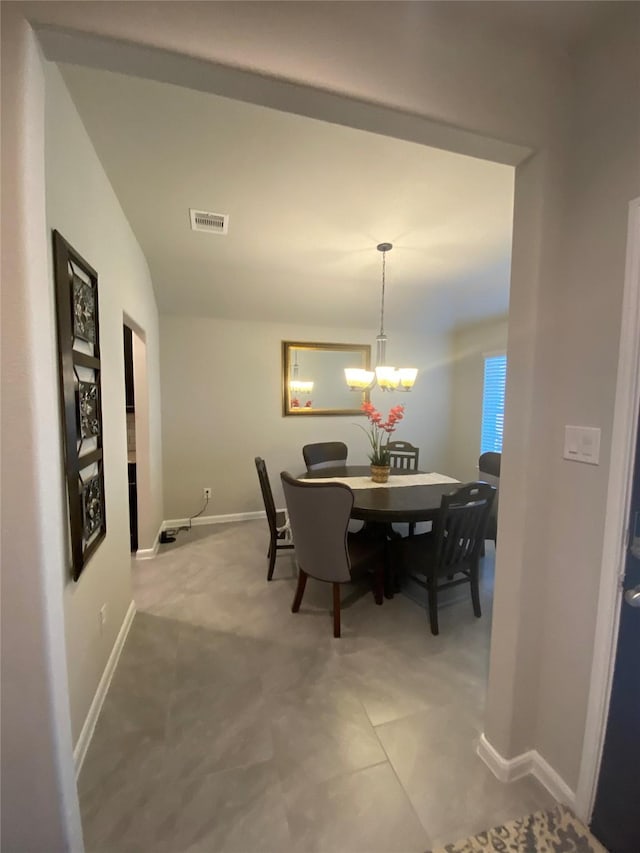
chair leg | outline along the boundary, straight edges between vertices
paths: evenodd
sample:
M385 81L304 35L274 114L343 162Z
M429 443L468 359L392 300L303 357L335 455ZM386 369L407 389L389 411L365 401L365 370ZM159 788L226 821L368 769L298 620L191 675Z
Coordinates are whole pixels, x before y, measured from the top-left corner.
M396 571L390 556L390 541L400 539L402 536L393 530L391 524L384 526L385 530L384 549L384 560L383 591L384 597L388 599L393 599L395 591L399 591L399 585L397 582Z
M291 609L293 613L297 613L300 607L305 589L307 578L307 574L299 567L299 571L297 587L293 603Z
M341 638L341 624L340 601L340 583L333 583L333 634L334 638Z
M374 598L376 605L382 605L384 597L385 576L387 571L386 562L386 558L384 561L376 566L373 576L372 583Z
M439 633L438 618L437 595L437 578L433 575L429 574L427 580L428 603L429 611L430 625L432 634L437 636Z
M479 576L477 562L473 570L472 568L470 579L472 603L474 615L479 619L481 616L481 609L479 591Z
M272 538L270 543L268 555L269 559L269 565L267 578L268 582L272 580L276 559L277 552L276 541Z

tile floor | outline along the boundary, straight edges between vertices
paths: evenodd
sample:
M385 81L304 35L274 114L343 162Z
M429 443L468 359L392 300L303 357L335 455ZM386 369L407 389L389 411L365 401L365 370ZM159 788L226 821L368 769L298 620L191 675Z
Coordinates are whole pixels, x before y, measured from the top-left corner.
M328 586L309 581L300 614L289 612L296 579L292 552L279 553L273 582L266 583L266 522L254 522L195 528L162 548L156 559L132 565L137 611L78 782L86 846L89 853L253 853L260 850L281 853L423 853L433 845L451 841L551 804L551 797L531 778L507 786L498 782L474 753L482 722L489 644L493 550L490 545L483 569L483 619L474 619L467 587L452 590L440 614L440 637L431 636L425 610L403 593L378 608L366 588L345 587L341 640L333 640Z

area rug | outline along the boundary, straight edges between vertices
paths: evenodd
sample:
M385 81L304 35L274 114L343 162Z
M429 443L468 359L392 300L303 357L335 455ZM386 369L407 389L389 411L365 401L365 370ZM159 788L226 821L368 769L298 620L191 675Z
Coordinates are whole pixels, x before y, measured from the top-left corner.
M552 853L608 853L605 849L593 836L580 820L566 807L559 805L549 810L542 810L460 841L433 849L430 853Z

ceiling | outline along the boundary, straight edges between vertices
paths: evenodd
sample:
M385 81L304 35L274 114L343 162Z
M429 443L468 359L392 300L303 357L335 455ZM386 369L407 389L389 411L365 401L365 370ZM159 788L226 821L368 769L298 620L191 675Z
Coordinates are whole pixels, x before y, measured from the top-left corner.
M507 311L513 198L513 168L404 141L162 83L77 66L61 65L63 76L112 185L148 261L161 313L339 326L375 328L379 324L381 257L374 247L383 240L395 244L387 259L386 327L391 328L450 328ZM230 215L227 236L191 232L189 208Z
M606 25L607 19L615 14L617 6L629 0L495 0L488 2L477 0L456 0L456 2L427 3L426 6L436 7L439 14L465 21L465 25L484 29L511 39L518 39L528 45L535 43L539 48L560 50L566 53L570 52L583 41L588 38L602 26Z

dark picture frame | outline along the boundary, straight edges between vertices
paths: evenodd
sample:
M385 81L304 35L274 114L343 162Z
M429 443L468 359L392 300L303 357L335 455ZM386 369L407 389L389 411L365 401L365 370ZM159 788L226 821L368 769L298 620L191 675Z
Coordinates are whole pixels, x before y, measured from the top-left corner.
M101 392L101 372L97 272L55 229L52 234L57 322L58 350L65 470L68 501L72 578L76 581L106 535L106 529Z

